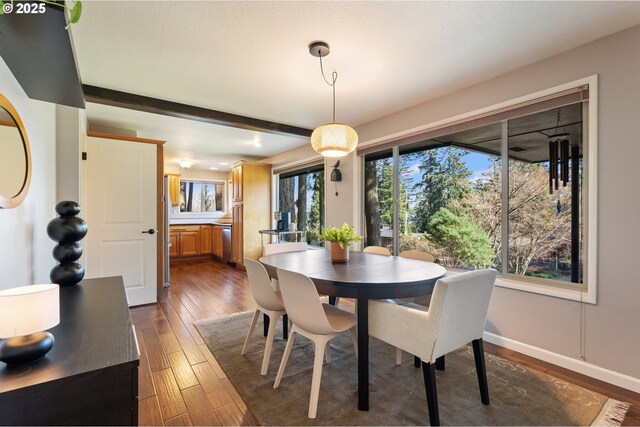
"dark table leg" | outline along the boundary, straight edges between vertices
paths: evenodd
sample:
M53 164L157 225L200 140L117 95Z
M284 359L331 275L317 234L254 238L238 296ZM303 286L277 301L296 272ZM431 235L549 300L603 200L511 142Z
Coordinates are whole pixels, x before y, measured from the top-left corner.
M369 411L369 380L368 351L369 338L368 331L368 299L364 296L359 295L357 299L357 319L358 323L357 327L358 339L358 409L364 411Z

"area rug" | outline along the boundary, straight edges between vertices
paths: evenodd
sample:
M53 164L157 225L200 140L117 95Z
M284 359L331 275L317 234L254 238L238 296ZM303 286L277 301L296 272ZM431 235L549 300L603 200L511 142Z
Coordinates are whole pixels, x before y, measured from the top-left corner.
M332 341L332 362L323 368L317 418L313 420L307 418L313 360L313 344L298 334L280 388L274 389L273 384L285 345L280 329L274 344L268 374L261 377L260 370L265 339L258 333L263 329L260 322L246 355L240 355L245 336L253 313L243 313L234 316L203 321L195 325L205 342L252 413L261 425L428 425L428 416L422 372L413 366L413 358L405 354L402 366L395 366L395 348L375 339L370 339L370 411L357 411L357 362L349 334L345 333ZM446 370L436 372L441 424L449 425L620 425L630 404L610 399L605 396L487 353L486 358L491 405L481 404L472 350L468 346L446 356Z

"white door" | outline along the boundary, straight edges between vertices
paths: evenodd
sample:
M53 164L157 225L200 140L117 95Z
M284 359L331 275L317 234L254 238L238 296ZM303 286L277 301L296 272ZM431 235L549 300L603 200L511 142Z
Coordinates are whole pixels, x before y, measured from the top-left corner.
M157 240L156 148L153 144L89 137L87 141L85 212L89 231L85 239L86 278L114 276L123 276L129 305L155 303L157 299Z

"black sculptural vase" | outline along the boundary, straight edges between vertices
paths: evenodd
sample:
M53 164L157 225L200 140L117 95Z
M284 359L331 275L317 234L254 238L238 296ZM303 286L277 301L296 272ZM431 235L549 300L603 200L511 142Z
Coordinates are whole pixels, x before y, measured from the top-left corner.
M47 233L50 238L58 243L53 250L53 256L60 264L54 267L50 273L50 281L61 286L71 286L80 282L84 276L84 270L82 266L76 262L82 255L82 246L80 242L85 236L87 232L87 226L84 220L76 216L80 213L80 207L76 202L70 201L64 201L57 204L55 210L61 216L50 221L47 227Z

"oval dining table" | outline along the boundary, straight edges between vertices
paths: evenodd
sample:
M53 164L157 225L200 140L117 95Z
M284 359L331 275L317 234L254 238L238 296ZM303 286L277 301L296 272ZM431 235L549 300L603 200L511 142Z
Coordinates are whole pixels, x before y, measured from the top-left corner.
M357 302L358 362L358 410L369 410L369 366L368 349L369 345L368 324L368 300L373 299L407 298L430 294L437 280L445 275L446 271L442 266L429 262L394 256L387 256L351 251L349 261L345 263L333 263L330 258L330 252L325 250L307 250L307 251L279 253L261 257L259 261L264 265L270 277L277 278L277 269L285 269L306 275L313 281L319 293L335 297L354 298Z

